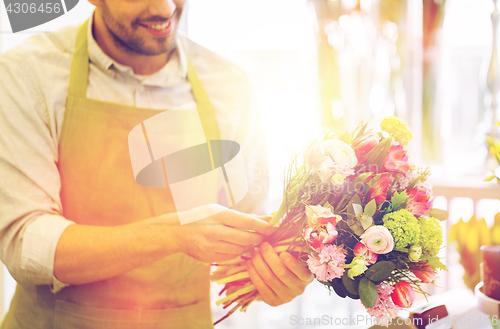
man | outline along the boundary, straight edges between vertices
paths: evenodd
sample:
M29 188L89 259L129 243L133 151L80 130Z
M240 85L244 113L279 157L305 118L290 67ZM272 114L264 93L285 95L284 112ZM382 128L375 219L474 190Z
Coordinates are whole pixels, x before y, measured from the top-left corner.
M272 230L263 219L244 213L254 211L262 200L263 173L262 136L258 132L254 112L249 111L246 80L239 71L220 58L176 33L184 2L180 0L90 0L97 7L89 22L78 28L66 28L53 34L39 35L0 57L0 223L2 260L19 284L2 328L210 328L212 322L209 303L209 268L201 264L229 260L263 239ZM206 218L187 225L180 225L170 191L164 188L139 187L132 176L126 138L131 129L163 110L194 102L197 108L207 139L229 139L241 144L249 172L250 191L246 198L233 209L224 211L216 204L205 206ZM312 279L311 274L287 253L277 254L264 243L248 262L250 276L265 303L275 306L289 301L301 293ZM189 145L190 135L168 136L172 142Z

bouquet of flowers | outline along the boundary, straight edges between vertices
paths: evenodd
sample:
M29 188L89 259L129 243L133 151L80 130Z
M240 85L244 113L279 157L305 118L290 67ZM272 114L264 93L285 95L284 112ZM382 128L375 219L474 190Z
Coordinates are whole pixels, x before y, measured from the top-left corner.
M319 282L332 289L342 298L360 299L369 314L383 324L395 317L399 310L411 306L414 299L414 289L426 295L419 285L433 281L439 269L446 269L437 255L443 241L442 229L439 221L447 218L447 212L431 209L432 195L431 187L426 181L430 173L428 168L419 168L409 161L405 148L412 136L406 122L395 117L389 117L382 120L380 132L366 131L366 125L361 125L352 133L343 132L327 136L324 140L311 142L305 149L302 156L297 154L291 162L285 185L283 202L270 223L278 228L266 239L277 252L287 251L293 254L309 268ZM221 292L237 290L217 302L227 308L234 305L227 315L215 323L220 322L238 309L245 310L259 295L249 277L245 265L250 253L245 253L236 259L220 264L212 276L212 280L225 285Z

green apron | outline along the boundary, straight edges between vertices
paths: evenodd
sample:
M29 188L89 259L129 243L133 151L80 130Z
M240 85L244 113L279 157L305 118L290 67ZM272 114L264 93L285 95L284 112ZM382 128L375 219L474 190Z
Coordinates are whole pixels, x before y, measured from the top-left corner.
M135 182L128 150L128 134L137 125L160 112L156 110L105 102L87 98L87 91L89 64L87 41L88 20L78 32L59 147L59 169L62 183L61 196L64 217L79 224L107 226L120 225L176 211L169 188L142 187ZM86 328L98 329L155 328L213 328L209 297L209 267L199 265L198 261L182 253L177 253L154 263L113 278L93 283L66 287L56 294L50 293L50 286L18 285L9 310L2 324L1 329L20 328L52 328L63 329ZM187 77L190 83L207 141L221 139L213 108L189 60Z

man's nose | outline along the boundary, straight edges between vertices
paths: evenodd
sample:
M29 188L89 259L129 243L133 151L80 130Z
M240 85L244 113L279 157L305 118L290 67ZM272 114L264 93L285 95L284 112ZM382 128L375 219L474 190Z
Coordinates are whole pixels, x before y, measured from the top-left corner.
M175 14L176 6L173 0L151 0L151 5L150 3L149 11L151 16L160 16L164 18L168 18Z

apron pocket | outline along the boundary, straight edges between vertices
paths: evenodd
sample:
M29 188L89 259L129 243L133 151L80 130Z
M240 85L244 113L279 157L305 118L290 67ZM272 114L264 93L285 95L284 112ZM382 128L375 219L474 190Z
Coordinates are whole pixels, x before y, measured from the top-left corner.
M156 310L127 310L95 308L57 299L55 303L54 329L174 329L191 329L189 328L198 329L213 328L210 306L208 301L197 303L182 307Z

